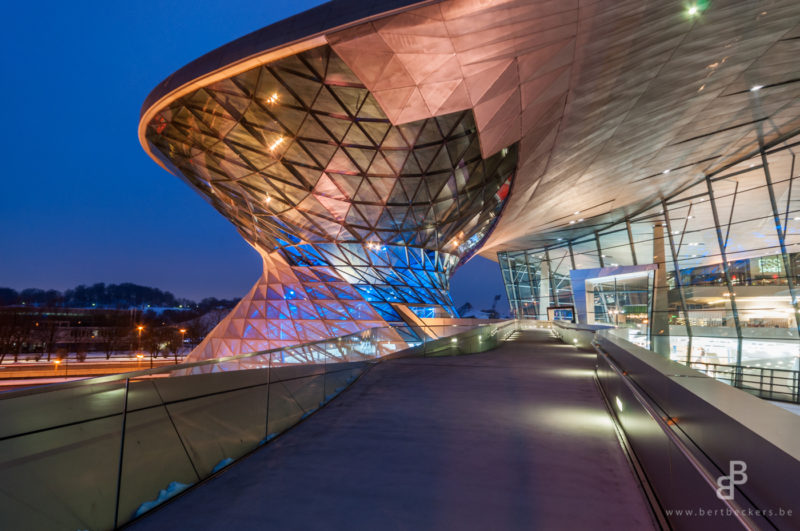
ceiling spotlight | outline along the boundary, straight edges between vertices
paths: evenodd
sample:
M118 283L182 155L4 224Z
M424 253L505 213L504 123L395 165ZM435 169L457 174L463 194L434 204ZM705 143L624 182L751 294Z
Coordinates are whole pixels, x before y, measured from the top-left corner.
M557 238L557 241L563 241L563 238Z
M285 139L281 136L274 142L269 146L269 151L274 151L279 145L283 143Z
M568 223L570 224L574 224L577 222L574 220L572 220Z
M578 219L579 222L583 222L584 220L584 218L582 218Z
M579 215L580 213L580 211L576 211L575 213L574 211L574 215Z
M697 5L691 5L687 10L687 14L690 16L694 16L698 14L699 13L699 9Z
M763 88L763 85L756 85L750 88L751 93L752 92L756 92Z
M661 173L666 174L670 173L671 169L667 169L665 170Z
M266 199L265 200L266 203L270 203L271 199L270 195L267 195Z

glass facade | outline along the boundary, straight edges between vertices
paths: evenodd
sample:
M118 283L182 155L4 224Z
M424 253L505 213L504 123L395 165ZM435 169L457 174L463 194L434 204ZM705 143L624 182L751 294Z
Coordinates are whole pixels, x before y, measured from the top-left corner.
M800 181L794 183L800 173L796 159L798 145L795 137L732 166L708 175L701 181L616 224L596 227L593 233L579 237L553 238L554 243L544 248L497 253L513 314L522 318L547 319L547 307L574 304L569 270L652 264L657 265L649 294L644 294L642 280L624 288L604 284L587 290L587 304L597 321L629 328L629 339L678 361L752 365L781 369L797 369L800 352L797 291L800 280Z
M265 274L239 312L244 318L252 312L262 324L251 326L252 333L270 343L258 349L341 335L343 326L359 329L402 320L394 304L432 308L428 314L457 316L448 292L450 275L485 239L503 207L517 163L516 144L485 159L481 154L473 111L462 111L395 126L387 118L372 95L329 46L322 46L248 71L186 94L160 111L148 125L146 137L152 151L166 167L183 178L236 226L243 237L265 256ZM210 353L214 356L238 353L244 346ZM241 329L224 333L229 344Z

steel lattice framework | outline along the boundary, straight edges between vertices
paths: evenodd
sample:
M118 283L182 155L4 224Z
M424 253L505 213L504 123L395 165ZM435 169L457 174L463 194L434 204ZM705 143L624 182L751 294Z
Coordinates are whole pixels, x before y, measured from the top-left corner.
M485 159L482 155L472 111L467 110L393 126L367 89L328 46L321 46L218 82L181 97L153 117L146 136L163 163L185 179L238 227L239 232L264 256L265 273L243 301L200 349L203 357L234 354L324 338L402 320L393 305L401 304L433 314L456 316L448 291L448 279L459 262L478 246L494 224L506 198L516 163L516 144Z

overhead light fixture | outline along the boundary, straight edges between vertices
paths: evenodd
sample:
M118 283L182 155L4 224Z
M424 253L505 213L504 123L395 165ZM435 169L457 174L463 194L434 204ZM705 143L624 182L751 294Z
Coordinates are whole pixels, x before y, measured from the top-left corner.
M667 169L665 170L661 173L666 174L670 173L671 169Z
M575 213L574 211L574 215L579 215L580 213L580 211L576 211Z
M281 136L269 146L269 151L274 151L279 145L283 143L285 139Z
M572 220L568 223L570 224L574 224L577 222L574 220Z
M754 85L756 86L752 86L750 89L751 92L756 92L763 88L763 85Z

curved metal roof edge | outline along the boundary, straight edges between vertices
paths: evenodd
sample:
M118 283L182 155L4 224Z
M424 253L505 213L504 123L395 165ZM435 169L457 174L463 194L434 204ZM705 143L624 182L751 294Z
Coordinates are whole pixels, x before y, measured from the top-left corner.
M161 81L147 96L140 111L140 119L144 117L147 111L162 99L183 86L233 64L260 54L319 36L329 32L408 9L439 2L441 0L375 0L367 3L362 0L332 0L321 5L277 22L248 34L207 53L182 67Z
M138 134L140 144L146 153L165 170L172 173L152 152L145 137L146 126L155 112L189 90L195 90L213 82L219 77L234 75L255 67L326 43L325 34L415 8L438 3L443 0L376 0L365 8L362 0L334 0L260 29L222 46L189 63L166 78L154 88L146 98L140 111Z

